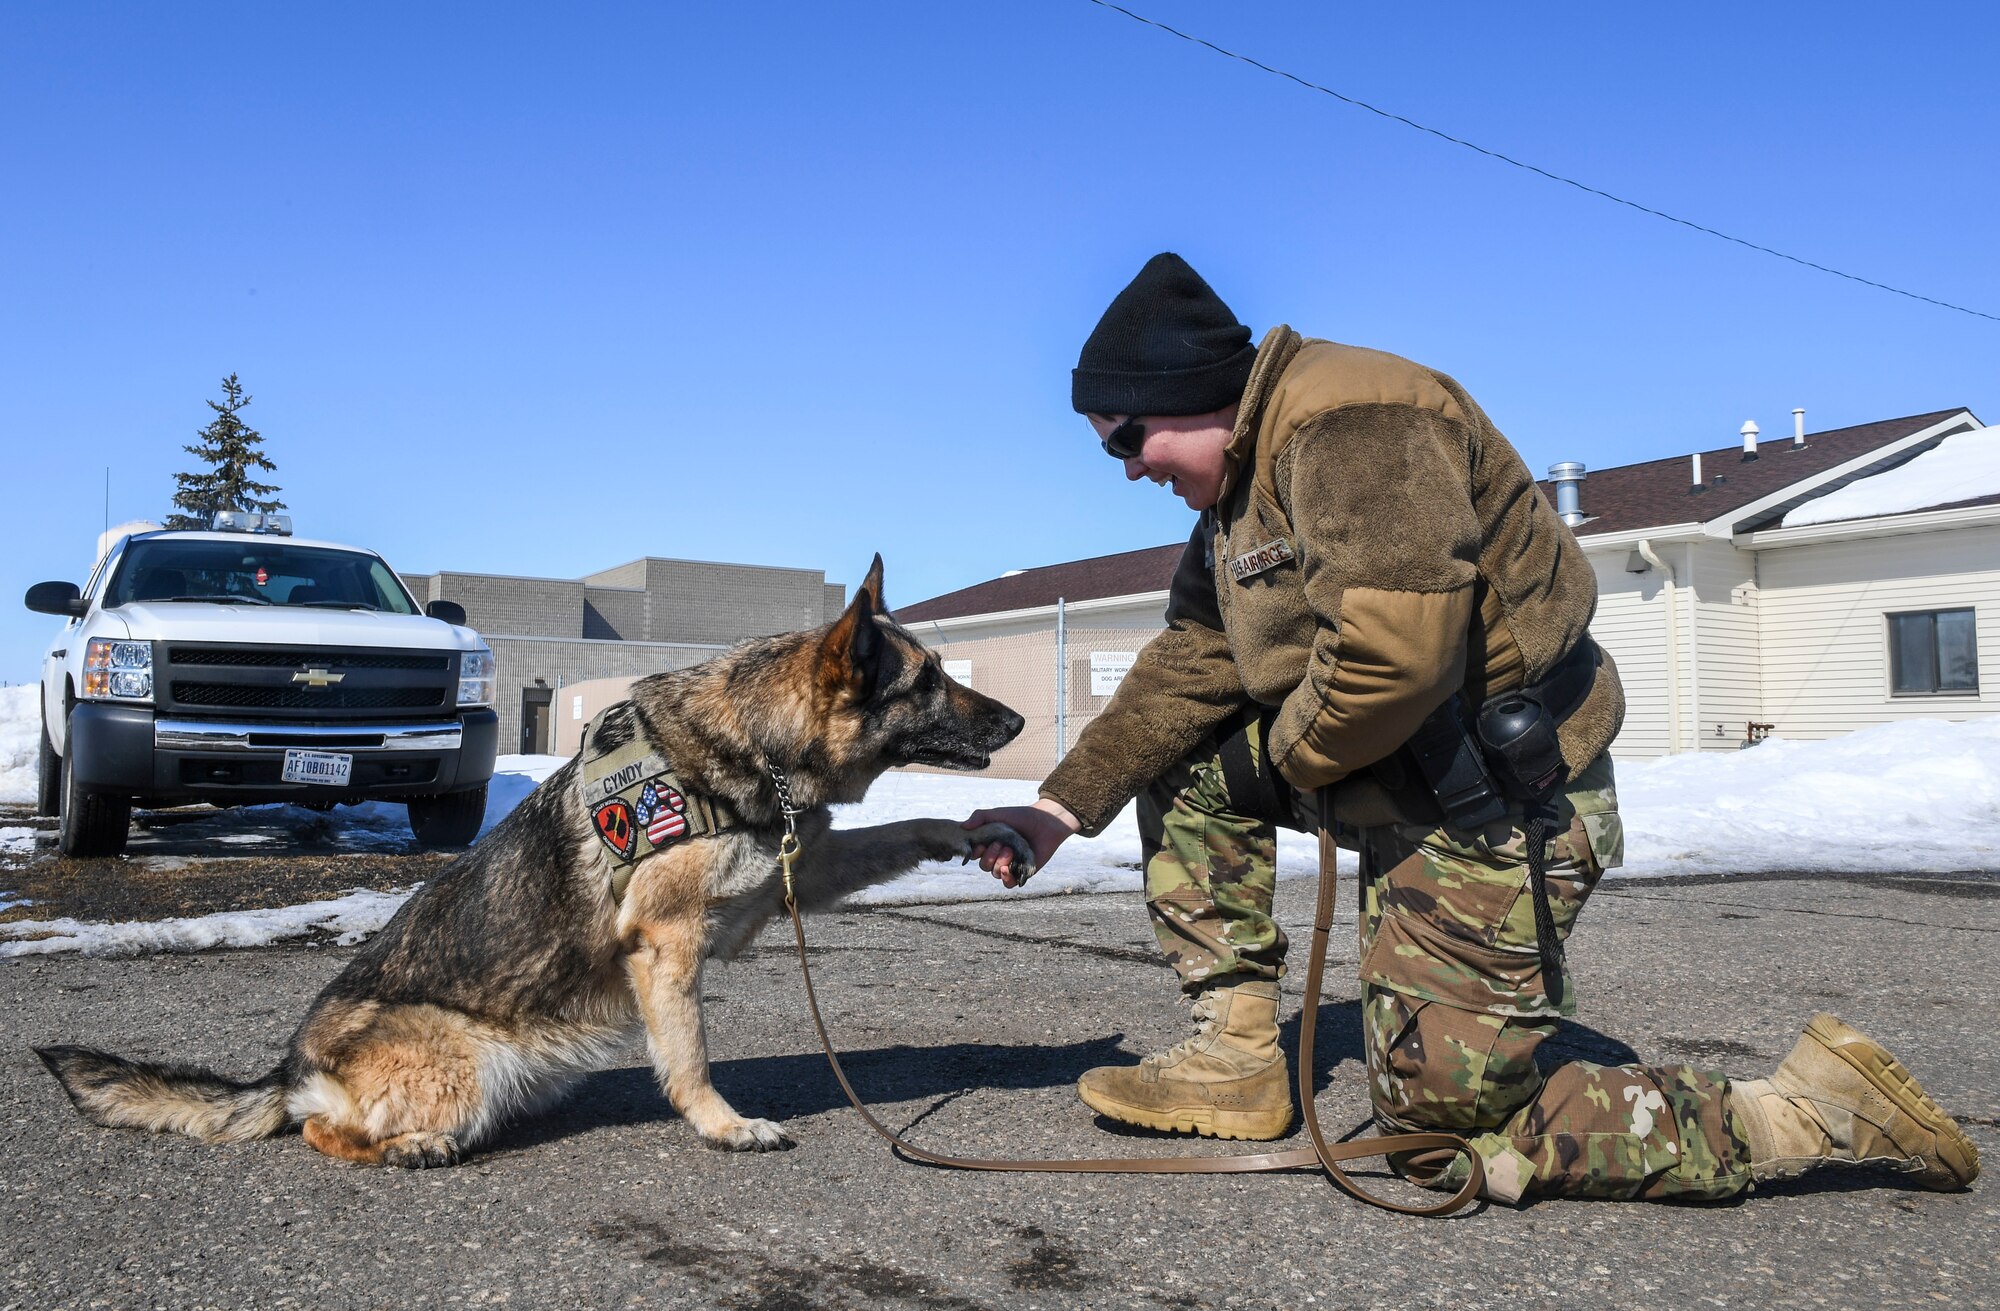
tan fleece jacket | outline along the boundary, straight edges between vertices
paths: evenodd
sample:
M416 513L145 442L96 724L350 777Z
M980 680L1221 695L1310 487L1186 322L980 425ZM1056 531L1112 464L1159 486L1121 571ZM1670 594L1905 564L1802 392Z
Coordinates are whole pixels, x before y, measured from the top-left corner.
M1597 598L1593 570L1516 453L1461 387L1446 376L1387 353L1305 338L1281 325L1262 341L1228 450L1229 468L1217 506L1202 514L1172 583L1165 631L1148 643L1112 700L1045 782L1040 794L1066 806L1094 835L1133 795L1250 701L1276 710L1268 748L1283 777L1302 790L1339 783L1393 752L1455 690L1471 703L1539 679L1585 635ZM1623 695L1607 655L1589 698L1560 731L1564 754L1575 773L1606 749L1623 717Z

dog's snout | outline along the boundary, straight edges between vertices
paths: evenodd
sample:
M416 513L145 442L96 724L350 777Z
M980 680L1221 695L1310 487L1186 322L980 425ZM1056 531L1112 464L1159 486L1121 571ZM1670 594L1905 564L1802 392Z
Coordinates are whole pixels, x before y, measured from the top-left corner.
M1023 731L1026 722L1024 717L1009 708L1003 708L1000 726L1004 734L1004 741L1011 741Z

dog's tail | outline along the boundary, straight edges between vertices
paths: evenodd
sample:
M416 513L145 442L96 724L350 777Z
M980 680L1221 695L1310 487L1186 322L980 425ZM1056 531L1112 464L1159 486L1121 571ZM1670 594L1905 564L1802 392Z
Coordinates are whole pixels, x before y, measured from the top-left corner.
M84 1117L100 1125L182 1133L207 1142L238 1142L274 1136L290 1123L287 1105L289 1091L282 1067L251 1083L235 1082L196 1067L138 1062L83 1047L53 1046L34 1049Z

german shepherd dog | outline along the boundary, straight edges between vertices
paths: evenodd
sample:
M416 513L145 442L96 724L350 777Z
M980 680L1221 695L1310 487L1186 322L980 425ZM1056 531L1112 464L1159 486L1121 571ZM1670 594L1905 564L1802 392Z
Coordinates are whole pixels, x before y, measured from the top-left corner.
M749 641L702 665L642 678L630 693L637 720L688 789L727 802L746 825L666 845L638 862L621 901L611 895L610 858L581 795L578 760L562 765L483 840L416 893L316 998L275 1071L244 1084L193 1067L147 1064L75 1046L37 1049L81 1113L97 1124L179 1132L214 1143L270 1137L298 1123L309 1146L343 1160L417 1168L455 1164L505 1122L551 1104L576 1076L599 1066L642 1020L656 1077L674 1107L708 1145L735 1151L790 1147L778 1124L738 1114L711 1085L700 1001L704 962L736 953L783 905L778 851L786 826L772 764L788 778L801 850L793 870L801 908L814 909L929 860L963 857L985 843L1004 842L1026 861L1027 844L1002 824L967 830L952 819L916 819L861 829L833 830L828 806L859 801L885 769L915 763L974 771L1022 730L1022 717L945 675L938 658L885 615L879 556L840 619L820 629Z

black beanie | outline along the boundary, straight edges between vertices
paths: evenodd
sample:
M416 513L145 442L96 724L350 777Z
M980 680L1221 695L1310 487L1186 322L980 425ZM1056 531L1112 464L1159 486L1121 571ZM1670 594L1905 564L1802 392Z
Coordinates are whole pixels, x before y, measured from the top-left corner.
M1238 401L1245 390L1257 352L1248 330L1206 283L1181 257L1170 252L1155 255L1111 303L1082 348L1072 382L1072 407L1081 414L1174 416L1211 413Z

